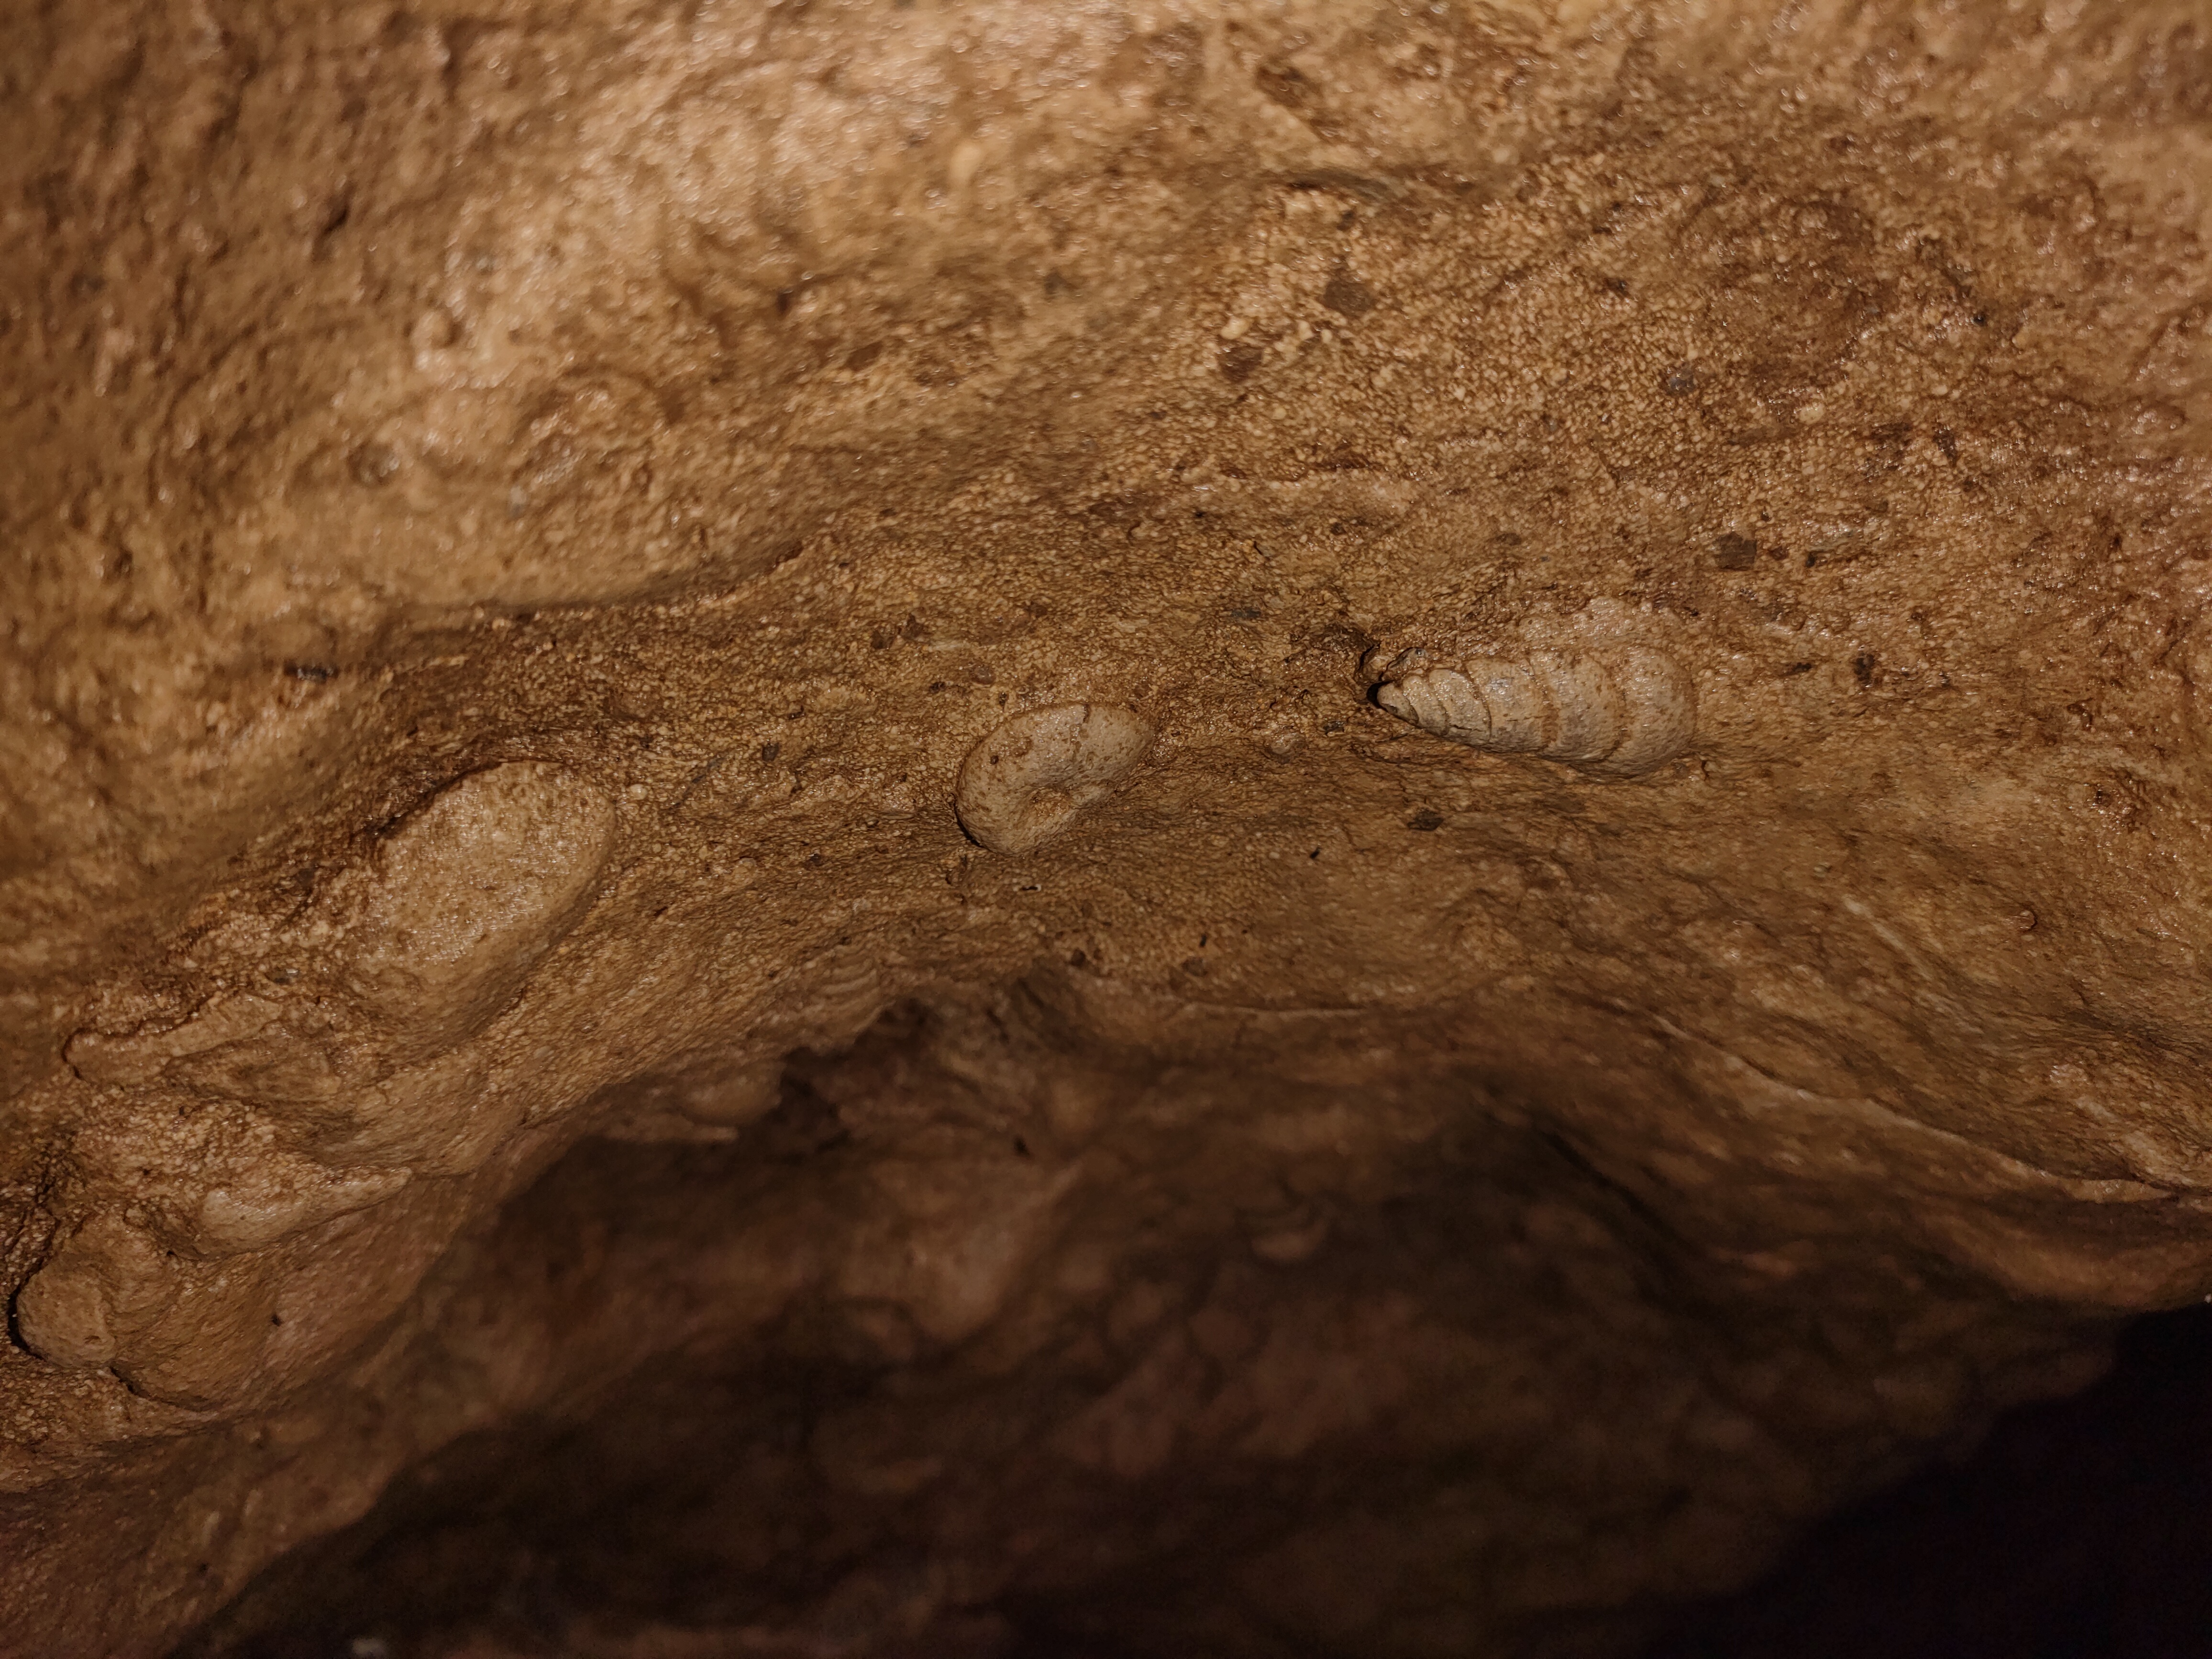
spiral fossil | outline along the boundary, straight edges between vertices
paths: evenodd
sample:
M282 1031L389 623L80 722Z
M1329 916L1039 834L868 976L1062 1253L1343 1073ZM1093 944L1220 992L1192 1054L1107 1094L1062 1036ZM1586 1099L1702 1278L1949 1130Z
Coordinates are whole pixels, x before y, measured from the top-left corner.
M1140 761L1154 738L1152 726L1127 709L1100 703L1069 703L1034 709L1012 717L974 746L960 767L955 806L961 826L977 843L994 853L1016 854L1031 852L1069 828L1078 817L1109 794Z
M1431 733L1478 750L1501 754L1531 754L1569 764L1600 778L1625 779L1644 775L1688 748L1695 726L1695 689L1690 678L1670 656L1641 647L1625 647L1601 653L1540 651L1517 660L1474 658L1453 667L1431 665L1422 652L1405 652L1385 665L1372 694L1379 707Z

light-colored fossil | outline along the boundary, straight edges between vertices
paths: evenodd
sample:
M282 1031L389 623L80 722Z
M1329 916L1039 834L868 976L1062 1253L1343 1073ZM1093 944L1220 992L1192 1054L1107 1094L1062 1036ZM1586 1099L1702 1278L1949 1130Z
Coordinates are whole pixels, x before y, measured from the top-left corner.
M1688 747L1695 729L1695 690L1690 678L1671 657L1642 647L1626 647L1602 653L1539 651L1518 660L1479 657L1454 666L1431 665L1422 653L1403 653L1387 666L1373 693L1378 706L1435 735L1493 754L1535 754L1605 778L1623 779L1645 775Z
M1069 703L1031 710L1008 719L970 750L960 768L955 800L962 828L978 843L994 853L1030 853L1067 829L1078 816L1111 793L1142 758L1155 736L1151 726L1128 710L1102 704Z

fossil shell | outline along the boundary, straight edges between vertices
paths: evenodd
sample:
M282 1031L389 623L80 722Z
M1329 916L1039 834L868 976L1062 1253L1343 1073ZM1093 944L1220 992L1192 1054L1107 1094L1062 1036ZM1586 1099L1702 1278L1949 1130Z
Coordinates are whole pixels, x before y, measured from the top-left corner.
M1493 753L1534 753L1609 779L1643 776L1688 747L1694 732L1695 687L1672 658L1644 647L1626 647L1601 653L1539 652L1521 661L1477 658L1455 667L1425 665L1425 658L1410 653L1390 665L1373 693L1378 705L1430 733Z
M1648 773L1688 748L1694 736L1696 708L1694 683L1674 659L1660 653L1638 647L1624 651L1611 662L1613 680L1632 716L1618 747L1590 769L1602 775L1632 778Z
M1594 763L1613 754L1623 740L1631 716L1608 665L1589 656L1543 653L1531 660L1535 677L1544 687L1553 705L1554 723L1551 738L1540 752L1579 766Z
M969 750L959 770L955 806L961 826L977 843L995 853L1015 854L1030 852L1066 830L1079 815L1112 792L1140 760L1155 736L1152 726L1128 710L1102 704L1070 703L1030 710L1006 720Z

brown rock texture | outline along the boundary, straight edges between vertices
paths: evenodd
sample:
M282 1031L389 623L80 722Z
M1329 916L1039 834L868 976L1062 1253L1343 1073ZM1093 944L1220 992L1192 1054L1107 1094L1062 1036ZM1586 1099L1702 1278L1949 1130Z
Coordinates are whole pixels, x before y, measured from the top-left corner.
M1678 1601L1742 1582L1814 1515L1975 1432L2000 1406L2085 1382L2117 1317L2212 1291L2205 953L2212 945L2212 34L2198 0L1558 0L1557 4L660 0L12 0L0 17L0 1652L216 1655L398 1583L433 1609L441 1566L404 1543L433 1492L479 1486L576 1589L549 1650L580 1654L1133 1654L1445 1656L1620 1652ZM508 1651L507 1637L422 1626L416 1651Z

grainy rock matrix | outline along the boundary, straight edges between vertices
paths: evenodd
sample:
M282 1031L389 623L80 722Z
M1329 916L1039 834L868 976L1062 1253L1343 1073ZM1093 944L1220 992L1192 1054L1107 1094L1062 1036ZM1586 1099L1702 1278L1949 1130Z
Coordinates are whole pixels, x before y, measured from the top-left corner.
M19 0L0 21L0 1651L229 1654L314 1618L400 1619L408 1652L518 1650L436 1561L533 1560L540 1643L575 1653L1011 1653L1023 1640L1164 1654L1536 1655L1622 1651L1673 1604L1742 1581L1810 1516L2096 1368L2112 1320L2212 1290L2203 974L2210 917L2212 36L2195 1L1070 4L603 0Z

